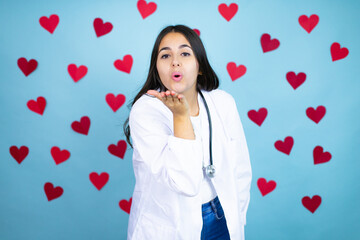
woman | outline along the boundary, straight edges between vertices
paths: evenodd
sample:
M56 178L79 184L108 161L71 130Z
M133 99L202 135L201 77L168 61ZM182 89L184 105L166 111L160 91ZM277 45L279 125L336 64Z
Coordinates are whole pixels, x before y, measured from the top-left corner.
M123 125L128 142L133 148L133 166L136 179L136 183L133 195L128 228L128 239L236 239L244 239L244 226L246 222L246 214L250 198L250 188L252 175L246 140L234 99L231 95L222 90L218 90L219 80L208 61L204 47L198 35L191 29L182 25L164 27L157 38L153 48L148 76L143 87L134 99L128 121ZM133 145L130 142L130 132Z

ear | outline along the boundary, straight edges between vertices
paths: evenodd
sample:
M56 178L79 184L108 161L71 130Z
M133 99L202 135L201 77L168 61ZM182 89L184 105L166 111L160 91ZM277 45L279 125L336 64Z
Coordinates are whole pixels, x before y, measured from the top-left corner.
M199 70L198 75L202 75L202 72L200 71Z

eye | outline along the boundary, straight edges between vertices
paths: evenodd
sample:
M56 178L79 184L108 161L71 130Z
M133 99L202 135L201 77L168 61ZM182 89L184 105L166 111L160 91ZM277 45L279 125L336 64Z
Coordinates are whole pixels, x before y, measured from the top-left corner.
M169 57L169 54L163 54L161 57L161 59L165 59Z
M185 56L190 56L190 53L186 52L184 52L180 55Z

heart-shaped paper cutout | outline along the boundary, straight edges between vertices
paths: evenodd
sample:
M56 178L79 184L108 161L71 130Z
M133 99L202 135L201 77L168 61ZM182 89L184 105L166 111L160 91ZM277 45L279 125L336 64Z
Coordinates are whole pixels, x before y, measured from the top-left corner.
M275 142L275 148L279 151L284 153L288 155L290 155L290 153L292 149L294 143L294 139L290 136L287 136L284 141L279 140Z
M224 3L223 3L219 5L218 8L219 13L229 22L236 14L238 10L238 5L236 3L232 3L228 6Z
M78 81L82 78L87 74L88 68L86 66L82 65L81 64L78 68L75 64L69 64L68 67L68 72L71 77L75 83L76 82Z
M30 74L37 68L38 62L36 60L32 59L28 61L27 60L26 58L22 57L23 58L19 58L17 62L18 66L22 72L23 72L26 77Z
M32 111L41 115L43 115L46 105L46 99L43 97L41 96L37 98L37 101L33 100L29 100L27 103L27 107Z
M19 148L16 146L11 146L9 150L12 157L20 164L27 156L29 152L29 150L27 146L22 146Z
M57 165L69 159L70 155L70 153L69 151L64 149L65 150L60 150L60 148L56 146L55 146L51 148L51 154L56 164Z
M330 51L331 53L332 61L336 61L345 58L349 54L349 50L345 47L341 48L339 43L335 42L331 45Z
M320 196L319 195L315 195L311 198L308 196L306 196L302 198L302 202L303 206L309 210L310 212L314 213L320 205L322 200Z
M124 104L126 99L124 94L118 94L115 98L115 95L111 93L110 93L106 95L106 101L113 111L115 112Z
M276 182L272 180L271 180L267 182L265 178L259 178L257 182L257 185L262 195L263 196L264 196L273 191L276 187Z
M143 19L144 19L149 16L155 12L157 7L156 3L152 2L147 3L145 0L139 0L137 3L137 7Z
M57 26L59 23L59 16L55 14L52 14L49 18L45 16L42 16L39 20L40 25L45 29L52 34L55 30Z
M268 113L267 109L265 108L260 108L258 111L254 110L252 110L248 111L248 116L250 120L251 120L259 126L261 126L265 119Z
M75 121L71 124L71 128L76 132L81 134L88 135L88 133L90 126L90 118L88 116L84 116L80 119L80 123L79 121Z
M90 180L93 184L99 191L105 186L109 179L109 174L105 172L102 172L99 176L99 174L95 172L91 172L93 173L90 173L89 178Z
M301 27L304 29L310 34L311 31L315 28L319 21L319 19L318 15L314 14L309 17L308 17L305 15L301 15L298 20Z
M121 140L116 144L118 145L112 144L108 146L108 150L111 154L116 156L122 159L123 159L126 151L127 145L126 141L122 140Z
M311 107L307 108L306 113L307 116L313 121L314 121L317 125L324 116L326 112L326 108L323 106L319 106L315 109Z
M132 202L132 198L130 198L129 201L128 201L124 199L119 202L119 207L125 212L129 214L130 214L131 206Z
M294 90L296 89L305 82L306 78L306 74L302 72L301 72L296 75L295 72L289 72L286 74L286 78L290 85L292 86Z
M322 147L320 146L316 146L313 151L313 154L314 164L318 164L325 163L331 160L332 156L329 152L324 152Z
M129 73L131 72L132 65L133 63L133 59L131 55L125 55L123 59L124 60L117 59L114 63L115 68L119 70L124 72Z
M63 189L59 186L54 188L53 184L49 182L46 182L44 186L44 190L47 197L48 201L50 201L59 197L63 194Z
M113 28L113 25L109 22L103 23L103 20L100 18L96 18L93 23L94 29L97 36L98 37L100 37L109 33L110 33Z
M227 65L227 70L232 80L233 81L243 76L246 72L247 68L243 65L236 66L236 63L232 62L229 62Z
M270 35L266 33L262 35L260 40L263 52L265 53L266 52L272 51L278 48L280 44L279 40L275 38L273 39L272 40Z

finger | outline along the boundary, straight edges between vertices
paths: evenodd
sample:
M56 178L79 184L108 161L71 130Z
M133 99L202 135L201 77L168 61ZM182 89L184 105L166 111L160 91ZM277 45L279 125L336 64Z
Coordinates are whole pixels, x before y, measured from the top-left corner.
M155 90L148 90L147 93L148 94L156 97L159 96L159 92Z

